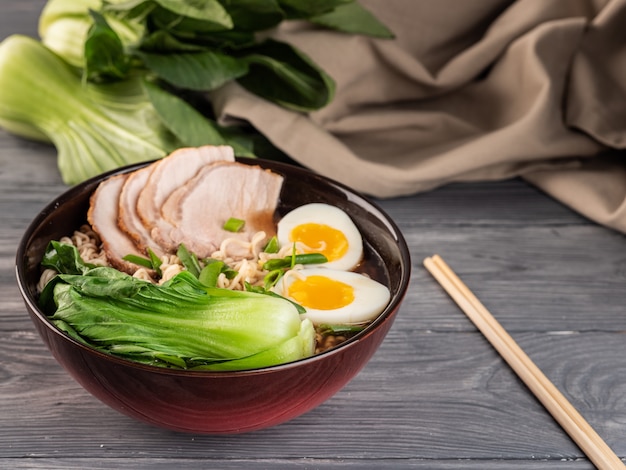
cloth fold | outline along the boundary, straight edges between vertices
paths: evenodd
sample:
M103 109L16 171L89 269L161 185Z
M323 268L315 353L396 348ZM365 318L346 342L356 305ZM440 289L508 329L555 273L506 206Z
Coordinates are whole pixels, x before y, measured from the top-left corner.
M374 197L391 197L413 194L453 182L496 180L520 176L587 217L615 229L626 232L626 91L626 0L474 0L465 3L454 0L360 0L363 4L395 33L395 40L377 39L322 30L306 23L287 23L274 33L274 37L299 47L333 77L337 85L336 97L326 108L307 114L290 111L258 98L232 83L215 92L211 100L222 123L244 119L297 162Z

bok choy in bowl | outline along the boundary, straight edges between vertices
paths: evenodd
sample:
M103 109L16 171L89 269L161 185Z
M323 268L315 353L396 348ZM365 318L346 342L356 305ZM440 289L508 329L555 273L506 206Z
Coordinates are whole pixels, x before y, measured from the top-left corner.
M83 387L114 409L143 421L174 430L209 434L247 432L285 422L319 405L343 387L364 367L385 337L397 313L409 281L410 261L405 241L393 221L373 203L340 184L298 167L260 159L230 158L232 150L221 146L180 150L158 162L139 164L98 176L76 186L49 204L27 229L17 254L17 276L25 304L38 331L54 356ZM194 163L198 155L218 152L229 161ZM319 232L330 241L314 247ZM182 158L186 165L167 163Z

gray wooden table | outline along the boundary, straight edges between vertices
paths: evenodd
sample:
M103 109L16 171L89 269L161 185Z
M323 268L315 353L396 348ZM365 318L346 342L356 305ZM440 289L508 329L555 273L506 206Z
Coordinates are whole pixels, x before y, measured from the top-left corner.
M65 190L57 171L55 149L19 139L0 131L0 469L98 469L247 468L254 469L313 468L528 469L588 469L594 467L420 264L425 256L441 254L547 375L621 458L626 457L626 240L623 235L595 225L519 180L469 185L457 184L412 197L378 201L400 225L410 246L414 264L410 292L388 337L367 367L337 395L310 413L275 428L248 434L220 437L179 434L154 428L116 413L88 394L64 372L47 351L28 318L14 279L15 248L28 223L46 203ZM0 14L0 39L13 33L36 34L36 22L44 0L4 0Z

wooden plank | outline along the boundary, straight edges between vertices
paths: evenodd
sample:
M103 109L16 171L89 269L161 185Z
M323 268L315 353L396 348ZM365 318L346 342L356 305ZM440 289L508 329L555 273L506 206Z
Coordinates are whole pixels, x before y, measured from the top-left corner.
M622 331L626 329L624 281L625 252L626 242L623 237L596 225L553 227L521 227L516 229L463 227L443 230L437 227L420 230L410 230L405 233L413 261L411 291L417 294L407 297L405 310L419 313L420 319L436 330L465 328L469 322L459 323L456 306L452 304L438 304L442 291L422 266L422 260L431 254L440 253L507 329L514 331Z
M417 198L413 197L394 198L389 200L372 199L389 213L401 227L429 227L470 225L487 229L492 226L505 227L544 225L557 226L575 224L590 224L590 222L569 208L550 198L537 189L519 179L513 179L495 182L465 183L453 183L433 191L422 193Z
M0 16L0 41L11 34L25 34L33 37L37 37L37 19L41 10L47 1L44 0L3 0L2 9L2 13Z
M505 460L450 460L438 461L415 459L373 459L369 460L359 459L316 459L307 457L295 459L210 459L194 459L180 458L158 459L147 457L137 457L129 459L105 458L97 460L64 458L54 459L45 459L33 458L7 461L7 467L16 470L26 469L69 470L76 469L105 470L125 468L156 470L218 468L224 470L244 468L248 470L266 469L317 469L321 470L335 469L339 466L367 470L376 470L391 468L396 470L411 469L444 470L460 469L469 470L536 470L548 468L552 470L587 470L595 468L585 461L539 460L533 461ZM0 459L0 465L4 462Z

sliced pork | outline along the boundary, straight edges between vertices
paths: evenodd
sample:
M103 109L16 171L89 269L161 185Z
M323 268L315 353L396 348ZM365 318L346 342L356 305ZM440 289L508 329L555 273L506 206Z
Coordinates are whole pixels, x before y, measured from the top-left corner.
M226 146L203 146L196 148L186 148L178 149L165 158L154 163L152 171L145 187L140 193L137 199L137 212L144 225L150 230L162 221L161 210L163 203L175 189L181 186L198 173L202 166L218 161L234 161L234 153L232 147Z
M125 256L131 254L139 256L145 256L137 247L134 242L118 225L119 197L128 175L124 174L111 177L100 183L90 200L90 207L87 215L88 221L92 227L99 235L102 241L102 247L110 264L117 269L131 274L137 270L138 266L122 259Z
M131 173L111 177L101 183L91 197L88 221L101 238L103 248L111 265L118 269L133 274L139 266L122 259L130 254L147 258L147 247L160 257L165 254L175 254L182 243L200 258L210 257L227 238L236 241L228 246L229 257L242 258L250 254L250 242L256 233L265 232L267 240L275 234L274 216L283 182L282 176L260 167L235 162L232 148L223 146L207 146L198 148L183 148L150 165ZM224 223L231 217L245 220L243 231L235 233L223 230Z
M139 195L144 189L155 165L151 165L130 173L123 185L119 198L118 223L119 227L132 239L140 252L147 253L150 248L156 255L160 257L164 254L164 250L153 240L148 229L143 223L137 212L137 203Z
M278 202L283 180L282 176L257 166L251 166L238 163L223 163L208 166L178 190L172 193L173 202L168 199L163 205L163 217L171 221L174 228L168 231L158 231L153 234L155 239L174 246L185 245L187 249L200 257L208 257L219 248L223 240L231 237L248 243L254 234L263 230L269 238L275 234L275 226L273 218ZM223 225L231 217L243 219L245 223L244 230L235 233L224 230ZM228 250L235 258L249 255L249 248L242 244L232 244Z

